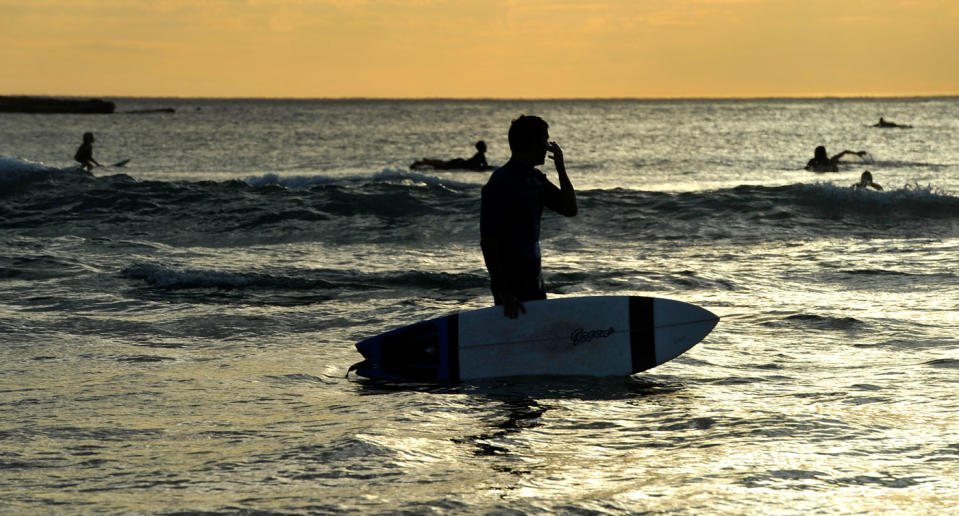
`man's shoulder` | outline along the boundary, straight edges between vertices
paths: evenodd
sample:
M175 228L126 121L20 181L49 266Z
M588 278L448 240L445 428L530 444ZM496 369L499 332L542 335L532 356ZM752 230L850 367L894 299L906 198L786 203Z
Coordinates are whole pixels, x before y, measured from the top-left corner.
M493 170L487 184L522 180L529 176L540 178L546 178L545 174L535 167L518 164L510 161Z
M541 190L551 184L546 175L535 167L508 167L504 165L493 172L482 190L483 196L492 196L518 194L534 190Z
M520 168L514 161L510 160L498 167L497 167L492 171L491 175L491 179L495 177L499 178L507 175L516 170Z
M510 181L511 173L514 168L510 161L508 163L494 169L491 173L483 190L490 188L496 188Z

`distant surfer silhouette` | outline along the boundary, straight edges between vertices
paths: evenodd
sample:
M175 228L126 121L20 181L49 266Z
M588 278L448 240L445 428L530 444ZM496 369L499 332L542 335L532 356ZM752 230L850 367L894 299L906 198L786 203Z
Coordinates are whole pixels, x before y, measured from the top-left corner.
M485 157L487 146L485 142L481 140L475 143L476 152L470 159L457 158L446 160L431 158L424 158L411 164L409 168L413 170L433 169L444 170L458 169L465 170L485 171L490 168Z
M485 263L490 275L491 289L495 304L504 306L504 316L513 319L525 312L524 301L546 299L546 291L541 272L540 231L541 218L544 206L566 217L576 216L578 210L575 192L566 171L563 152L557 143L549 141L548 124L540 117L523 115L511 122L508 135L511 157L507 163L493 171L482 191L480 221L481 246ZM560 186L553 185L536 166L544 164L548 151L554 163Z
M892 122L887 121L882 117L880 117L879 122L872 127L887 128L911 128L910 125L899 124Z
M835 156L829 157L825 147L823 146L816 146L814 153L814 157L805 165L805 170L817 172L838 172L838 163L841 158L848 154L862 156L866 154L866 151L855 151L845 150Z
M93 143L96 141L92 132L85 132L83 135L83 142L77 150L74 157L75 160L80 163L83 169L89 172L96 166L103 166L93 158Z
M856 189L865 189L872 188L879 191L884 189L877 183L873 182L873 178L871 172L867 170L862 173L861 177L859 182L852 185L851 184L851 188Z

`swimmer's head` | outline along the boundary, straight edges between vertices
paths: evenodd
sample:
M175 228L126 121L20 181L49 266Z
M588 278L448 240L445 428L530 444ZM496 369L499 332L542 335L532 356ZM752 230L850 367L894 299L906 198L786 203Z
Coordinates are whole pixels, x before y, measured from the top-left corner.
M480 152L486 152L487 148L486 142L482 140L475 142L475 148Z

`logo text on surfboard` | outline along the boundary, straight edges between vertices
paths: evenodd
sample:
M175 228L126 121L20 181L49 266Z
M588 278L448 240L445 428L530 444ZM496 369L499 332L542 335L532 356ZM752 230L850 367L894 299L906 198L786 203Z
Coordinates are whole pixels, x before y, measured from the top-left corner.
M607 329L587 330L580 328L573 331L570 336L570 341L573 346L590 342L597 338L605 338L615 333L615 327L611 327Z

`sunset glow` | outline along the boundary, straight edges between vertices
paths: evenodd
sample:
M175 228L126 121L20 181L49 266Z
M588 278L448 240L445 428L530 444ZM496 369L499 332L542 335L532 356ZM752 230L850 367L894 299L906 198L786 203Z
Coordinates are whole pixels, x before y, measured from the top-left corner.
M885 96L959 94L959 4L951 0L603 0L73 0L0 0L0 93L92 96L573 98L644 97Z

